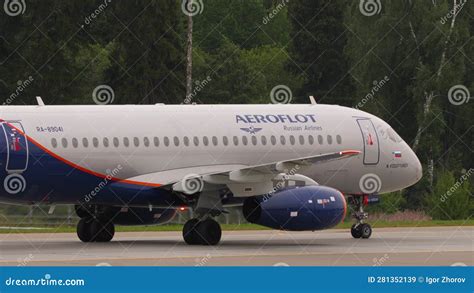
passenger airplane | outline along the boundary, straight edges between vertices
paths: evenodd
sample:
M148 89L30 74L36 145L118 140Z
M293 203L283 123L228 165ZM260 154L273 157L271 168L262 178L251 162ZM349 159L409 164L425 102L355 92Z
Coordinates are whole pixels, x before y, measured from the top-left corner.
M354 238L369 238L372 232L364 208L373 195L400 190L417 182L422 176L421 164L413 151L386 122L366 112L341 106L316 104L256 105L169 105L45 106L39 97L37 106L0 106L0 201L28 204L74 204L77 215L81 218L77 226L78 237L85 242L106 242L113 238L116 225L148 225L168 222L180 208L191 208L195 217L183 226L183 237L187 244L215 245L221 240L221 228L213 218L225 212L228 206L241 206L245 217L249 222L277 229L297 231L326 229L335 226L344 219L347 210L346 195L356 220L350 232Z

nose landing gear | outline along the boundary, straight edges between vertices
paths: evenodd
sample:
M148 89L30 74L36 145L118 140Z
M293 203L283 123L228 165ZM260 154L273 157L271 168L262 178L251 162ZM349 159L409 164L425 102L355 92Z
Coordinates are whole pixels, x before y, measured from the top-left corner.
M350 198L350 203L354 211L352 216L356 219L356 223L352 225L351 229L351 233L352 237L357 238L362 238L367 239L371 237L372 231L371 225L367 223L364 223L364 220L368 218L368 213L364 212L364 206L367 201L367 194L362 196L354 196Z

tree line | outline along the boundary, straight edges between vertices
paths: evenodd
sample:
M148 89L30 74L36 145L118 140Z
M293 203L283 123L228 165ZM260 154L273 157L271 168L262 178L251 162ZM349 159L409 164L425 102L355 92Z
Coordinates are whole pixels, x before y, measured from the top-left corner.
M355 107L374 114L389 122L393 127L416 152L424 166L423 180L415 186L394 196L390 204L398 209L422 209L437 218L466 218L472 216L474 202L472 198L473 138L474 112L470 95L474 90L474 6L465 0L441 1L388 0L384 1L258 0L212 0L194 1L195 11L187 11L181 0L125 1L64 0L27 1L22 12L14 16L5 7L0 19L0 92L4 104L32 104L36 95L41 95L47 104L91 104L93 91L100 85L108 85L113 91L112 100L106 100L115 104L136 103L271 103L270 94L275 87L283 85L288 89L291 103L307 103L309 94L315 96L318 102ZM186 54L190 13L193 21L192 90L186 96ZM453 186L457 188L445 196Z

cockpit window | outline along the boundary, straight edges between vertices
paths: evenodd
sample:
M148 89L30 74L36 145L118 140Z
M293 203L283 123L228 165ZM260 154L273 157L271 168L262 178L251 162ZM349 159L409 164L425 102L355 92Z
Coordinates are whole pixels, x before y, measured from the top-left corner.
M391 140L398 143L402 141L402 139L392 128L388 128L387 131L388 136L390 139Z

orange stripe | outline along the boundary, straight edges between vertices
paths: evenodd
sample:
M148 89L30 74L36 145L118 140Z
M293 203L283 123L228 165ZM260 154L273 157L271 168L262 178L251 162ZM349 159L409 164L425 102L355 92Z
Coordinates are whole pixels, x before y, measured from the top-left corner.
M31 142L44 151L55 158L72 167L79 170L98 177L105 178L109 175L104 174L96 172L92 170L87 169L68 160L54 153L43 146L38 142L24 133L24 132L16 127L5 121L0 119L0 122L4 122L11 127L15 129L27 138L27 140ZM115 181L122 183L126 183L139 185L151 187L158 187L162 186L161 184L144 182L137 181L117 178L112 176L110 180Z

